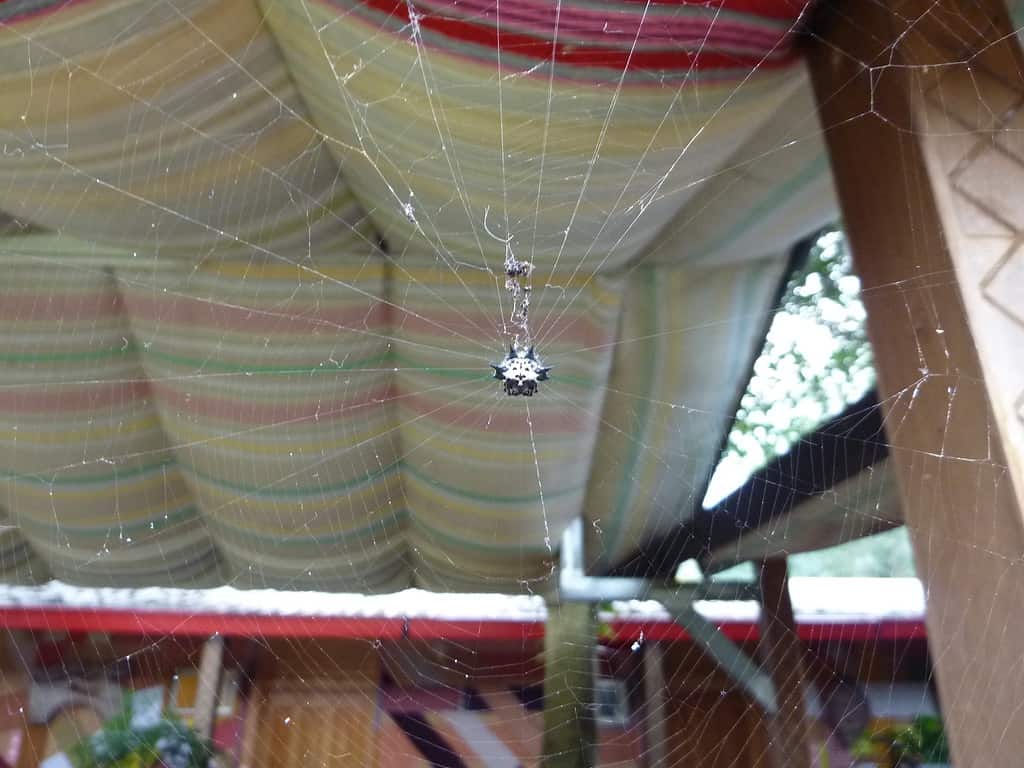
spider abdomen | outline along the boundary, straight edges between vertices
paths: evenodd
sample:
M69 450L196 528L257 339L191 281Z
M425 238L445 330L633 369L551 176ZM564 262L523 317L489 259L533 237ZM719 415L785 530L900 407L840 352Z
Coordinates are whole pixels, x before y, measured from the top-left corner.
M526 350L510 346L508 355L498 364L490 364L494 371L494 378L503 382L504 391L509 396L524 396L531 397L538 389L539 382L547 380L550 368L537 358L533 346Z

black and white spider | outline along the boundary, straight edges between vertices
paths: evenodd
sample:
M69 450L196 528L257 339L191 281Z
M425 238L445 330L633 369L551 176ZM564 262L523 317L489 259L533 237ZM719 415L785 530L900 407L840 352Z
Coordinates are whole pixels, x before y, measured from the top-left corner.
M494 378L503 382L504 390L508 396L523 396L532 397L537 390L539 382L547 380L550 367L545 365L537 358L533 346L526 350L510 346L508 354L500 364L490 364L494 371Z
M531 277L533 269L532 262L517 260L512 249L512 234L501 238L492 232L488 224L489 207L484 210L483 226L486 233L494 240L504 245L504 270L506 275L505 288L509 291L512 301L510 323L515 330L514 340L509 347L509 353L500 364L490 364L494 371L494 378L502 382L507 396L523 396L532 397L538 389L539 382L548 380L548 372L552 369L538 359L533 346L526 347L530 338L528 315L530 306L531 288L529 284L524 285L520 282Z

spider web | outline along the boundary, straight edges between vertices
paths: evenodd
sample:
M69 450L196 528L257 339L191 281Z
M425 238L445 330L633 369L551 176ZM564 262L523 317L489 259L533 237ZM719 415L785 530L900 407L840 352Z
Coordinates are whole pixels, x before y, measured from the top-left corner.
M787 315L777 307L795 244L838 217L822 126L797 44L816 10L799 3L743 4L415 2L9 0L0 9L0 263L0 478L0 573L9 609L44 604L107 612L112 631L81 636L85 624L60 611L45 629L10 633L7 656L44 690L99 677L136 690L161 685L187 703L205 637L240 617L263 617L246 632L227 632L220 740L241 764L532 765L558 756L542 754L542 703L601 700L597 765L768 765L772 731L743 687L682 638L660 646L644 632L671 624L658 603L601 604L596 639L568 638L567 657L596 660L599 689L543 691L543 622L557 588L559 543L569 524L582 517L588 569L606 573L701 510L730 426L767 328ZM792 593L812 659L806 673L816 765L851 759L851 721L937 713L931 659L954 652L897 629L920 625L925 598L916 580L877 585L794 579ZM843 482L814 500L846 543L898 522L900 498L888 463L845 477L860 444L822 471ZM531 400L506 397L490 374L516 334L503 266L508 253L532 265L528 335L553 373ZM755 605L704 601L697 606L779 678L787 629L754 643ZM947 380L950 425L966 375L922 366L918 382L883 399L882 406L904 415L930 380ZM1011 108L982 99L981 77L965 70L978 95L976 131L1018 147ZM930 274L869 289L908 312L953 275ZM746 540L778 557L809 549L796 520L749 531ZM1012 546L977 531L962 543L983 566L1019 564ZM978 496L1011 480L994 454L943 458L978 464ZM916 553L961 544L958 531L908 523ZM12 695L8 758L16 762L24 723L40 716ZM919 450L911 493L932 494L927 451ZM135 611L175 616L181 632L145 628ZM73 717L52 752L92 730ZM963 689L944 707L976 707L985 693ZM1013 717L993 713L989 736L1006 741ZM660 668L665 691L648 700L652 664ZM989 292L1019 317L1019 296ZM807 621L830 608L855 619ZM985 528L990 510L976 508L971 524ZM815 451L815 441L795 437L794 449ZM762 400L781 400L785 377ZM913 330L920 349L935 329ZM732 469L736 486L755 463ZM880 79L891 68L864 61Z

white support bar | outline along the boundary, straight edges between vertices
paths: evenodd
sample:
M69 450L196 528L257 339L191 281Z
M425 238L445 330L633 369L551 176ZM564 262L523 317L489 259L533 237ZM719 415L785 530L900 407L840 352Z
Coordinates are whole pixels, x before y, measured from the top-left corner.
M644 600L671 600L675 605L696 600L744 600L759 601L760 593L757 585L743 582L716 582L705 580L689 584L659 584L643 578L613 577L596 577L586 575L584 570L583 541L583 520L577 517L567 528L562 537L560 552L560 564L559 579L560 599L564 602L583 602L596 603L605 601L639 599Z
M583 519L577 518L568 527L563 535L560 551L559 587L560 599L564 602L586 602L593 603L614 600L648 599L651 589L651 584L647 579L631 578L591 577L584 574L583 543Z

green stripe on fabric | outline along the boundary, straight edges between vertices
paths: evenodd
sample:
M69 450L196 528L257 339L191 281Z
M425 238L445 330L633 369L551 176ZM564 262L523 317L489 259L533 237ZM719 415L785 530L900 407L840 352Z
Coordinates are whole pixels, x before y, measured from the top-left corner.
M15 473L0 473L0 479L23 481L43 486L60 485L105 485L161 471L167 467L180 468L215 486L238 492L250 497L289 498L333 493L350 490L398 471L407 472L422 481L446 493L459 497L499 504L518 504L539 501L539 495L496 496L475 493L446 484L427 476L405 461L398 460L380 470L376 470L360 478L328 485L284 489L272 493L263 488L228 482L202 472L194 467L178 465L173 461L135 467L125 471L86 476L45 478ZM583 484L544 493L547 498L556 498L581 492L586 488Z
M402 471L448 494L477 501L482 501L499 504L519 504L536 502L540 500L539 494L504 496L498 496L478 493L454 487L427 476L420 472L412 464L402 461ZM544 491L545 498L556 498L585 491L585 483L553 491Z
M369 472L358 478L329 485L321 485L311 488L283 488L272 492L267 487L257 488L233 483L207 475L194 467L188 467L187 471L206 482L217 487L237 492L249 497L273 499L282 498L297 498L318 495L327 495L336 493L340 491L348 491L392 474L401 469L401 461L396 461L389 465Z
M70 362L128 356L135 352L135 346L130 343L126 346L122 344L85 352L37 353L16 354L12 353L0 353L0 362L15 363L38 362Z
M640 448L648 423L652 391L648 389L648 397L639 399L637 421L642 434L633 436L628 442L629 446L628 454L617 492L614 513L608 529L610 546L605 547L597 560L602 563L606 562L608 550L613 552L617 549L631 490L636 481L634 474L639 458ZM652 309L646 314L647 321L641 330L640 337L646 340L645 345L648 349L644 357L646 363L644 380L652 387L656 381L655 368L658 357L656 344L660 305L657 294L658 283L655 268L646 269L645 283L646 305Z
M170 528L193 519L200 519L201 515L195 506L188 506L154 517L128 523L117 522L105 525L93 526L71 525L61 522L56 526L30 518L19 519L19 527L34 528L41 532L66 531L79 535L100 535L108 533L113 528L126 532L131 532L141 530L159 531L166 528Z
M548 548L542 544L532 547L521 544L511 544L505 545L484 543L475 541L471 541L437 529L414 517L411 524L413 528L419 528L429 536L432 536L463 548L495 552L502 552L511 554L550 555Z
M55 475L49 479L36 475L11 472L0 472L0 480L12 480L44 486L59 485L87 485L106 484L138 477L157 472L169 467L174 468L178 466L176 460L170 460L152 464L140 465L97 475L87 475L65 476Z
M196 370L210 370L220 372L272 374L326 374L356 370L370 366L383 366L389 358L387 354L332 365L298 366L277 366L233 364L205 358L191 358L157 351L151 348L144 353L147 356ZM137 344L130 343L126 346L120 345L83 352L7 354L0 353L0 362L18 363L37 362L70 362L101 359L132 355L138 352Z
M269 534L259 533L250 529L241 528L222 520L212 519L207 522L208 526L221 531L230 536L261 543L266 542L281 546L294 547L304 547L319 544L334 544L353 541L383 532L395 527L399 527L407 522L409 517L406 509L395 510L363 527L343 532L335 532L323 535L295 536L284 535L280 532Z
M195 359L156 351L152 349L147 350L146 355L171 363L198 370L211 369L218 372L292 375L297 374L327 374L351 371L374 366L385 366L389 355L384 354L362 359L349 363L331 364L330 366L318 365L312 367L282 366L246 366L207 359Z

